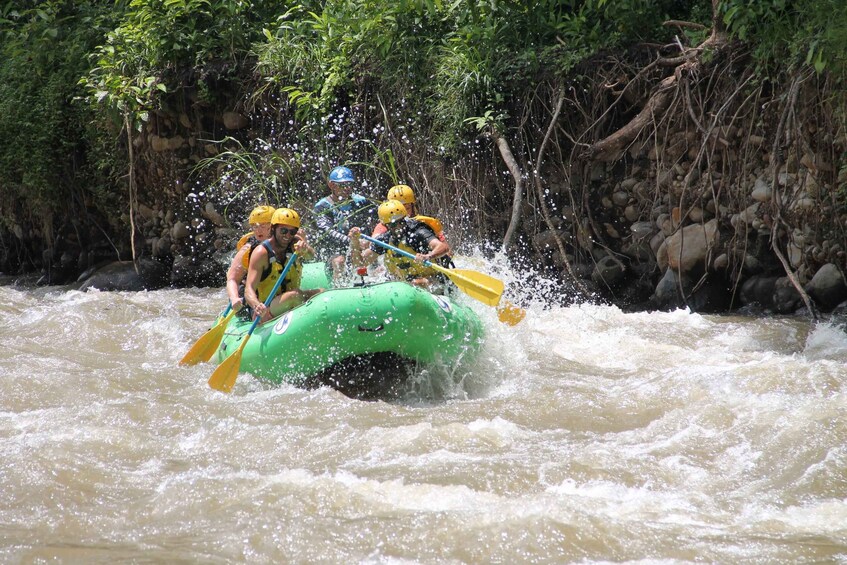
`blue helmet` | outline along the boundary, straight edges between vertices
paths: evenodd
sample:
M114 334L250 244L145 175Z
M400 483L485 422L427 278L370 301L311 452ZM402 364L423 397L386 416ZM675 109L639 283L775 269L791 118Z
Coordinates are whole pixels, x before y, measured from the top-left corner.
M355 180L353 173L349 168L343 166L339 166L334 168L329 175L329 181L333 182L340 183L354 182Z

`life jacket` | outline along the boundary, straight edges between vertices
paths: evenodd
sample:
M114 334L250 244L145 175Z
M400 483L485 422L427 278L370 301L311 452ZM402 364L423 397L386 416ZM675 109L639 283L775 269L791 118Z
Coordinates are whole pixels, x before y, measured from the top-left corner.
M262 302L266 302L268 297L280 275L284 267L285 262L278 261L269 239L258 244L265 247L268 254L269 264L263 271L261 275L257 290L258 299ZM285 279L278 290L277 295L282 294L288 290L299 289L302 276L302 264L298 257L286 275ZM286 252L286 257L293 248L290 244ZM251 255L254 248L251 249Z
M420 221L431 227L440 241L446 242L446 237L443 231L442 223L437 218L421 215L417 215L413 219ZM388 228L381 222L376 225L371 236L371 237L375 237L380 234L385 232Z
M388 271L398 278L409 280L414 278L425 277L431 277L438 274L438 271L421 263L416 262L414 259L398 254L389 249L385 254L384 263ZM413 255L419 252L401 240L390 237L388 242L397 247ZM441 259L439 258L435 263L440 263ZM412 223L419 220L411 219ZM412 230L415 226L410 226Z
M251 239L254 239L254 232L251 231L243 235L239 240L236 245L236 251L240 250L242 247L251 241Z
M240 238L240 239L236 245L236 252L240 251L245 246L249 244L250 248L249 251L242 256L242 264L246 272L249 267L249 263L250 255L255 247L259 245L260 243L255 237L253 232L249 232Z
M442 224L437 218L422 215L418 215L413 218L424 223L431 227L440 241L447 243L447 239L442 229ZM446 255L438 259L438 263L445 267L455 268L455 266L450 255Z
M417 262L410 258L396 254L392 250L386 251L384 263L389 272L401 279L410 279L422 277L429 277L438 273L435 270L422 264ZM417 252L404 243L398 241L395 246L414 255Z
M445 241L445 237L443 233L443 227L441 222L437 218L421 215L416 215L413 219L420 221L426 224L433 229L436 235L441 241Z

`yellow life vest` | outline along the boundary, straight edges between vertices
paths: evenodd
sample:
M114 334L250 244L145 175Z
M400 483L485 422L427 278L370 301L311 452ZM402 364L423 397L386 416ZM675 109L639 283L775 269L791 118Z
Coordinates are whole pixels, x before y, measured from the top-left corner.
M264 241L260 245L264 246L268 253L269 265L263 272L260 279L257 290L258 299L264 303L275 285L284 267L285 262L279 262L276 257L271 246L270 241ZM302 276L302 263L298 255L298 257L286 275L285 279L279 289L277 295L281 294L289 290L299 289Z
M250 254L256 242L254 236L254 234L251 230L251 232L244 234L239 240L236 245L236 253L237 253L248 244L251 245L250 250L242 256L242 264L246 272L249 267L249 262Z
M417 262L413 259L397 254L388 249L385 254L384 263L389 272L398 278L406 280L414 278L425 277L429 277L438 274L436 270ZM418 253L405 243L401 242L396 242L395 246L414 255Z
M413 219L424 223L431 227L439 239L443 239L443 227L441 222L437 219L433 217L426 216L420 215L416 215Z
M239 240L236 245L236 251L240 250L243 246L250 242L251 238L254 238L254 234L252 231L243 235Z
M442 230L442 224L437 218L421 215L417 215L412 219L425 223L431 228L432 228L439 240L447 242ZM371 237L375 237L378 235L387 231L387 227L381 222L379 222L373 231Z

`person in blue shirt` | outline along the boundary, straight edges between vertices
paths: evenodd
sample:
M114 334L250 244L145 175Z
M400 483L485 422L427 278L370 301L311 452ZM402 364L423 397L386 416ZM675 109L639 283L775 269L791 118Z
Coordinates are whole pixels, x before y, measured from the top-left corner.
M328 263L332 273L333 281L337 281L346 271L346 256L349 250L350 240L348 234L351 227L356 226L362 227L369 222L367 217L373 214L373 205L363 196L353 192L355 177L349 168L339 165L330 172L327 183L331 194L319 200L312 208L318 233L315 242L319 257Z

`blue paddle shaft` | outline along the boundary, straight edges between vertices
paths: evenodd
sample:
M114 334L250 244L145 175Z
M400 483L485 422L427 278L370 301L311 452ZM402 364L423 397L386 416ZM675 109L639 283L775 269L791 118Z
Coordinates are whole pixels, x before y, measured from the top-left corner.
M360 233L360 237L361 237L368 241L384 247L397 253L412 259L416 259L416 256L404 250L382 241L368 236ZM423 265L428 267L433 266L429 260L424 260Z

